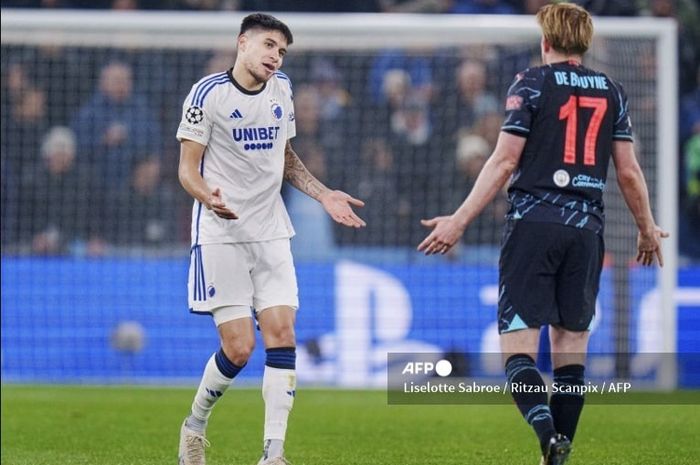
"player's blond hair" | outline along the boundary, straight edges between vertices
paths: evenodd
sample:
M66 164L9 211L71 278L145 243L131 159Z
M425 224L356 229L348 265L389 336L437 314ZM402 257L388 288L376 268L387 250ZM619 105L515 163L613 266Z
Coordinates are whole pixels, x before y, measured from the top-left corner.
M570 55L583 55L589 47L593 36L593 27L591 15L584 9L577 5L569 3L558 3L543 6L538 12L536 16L543 33L544 39L558 52Z

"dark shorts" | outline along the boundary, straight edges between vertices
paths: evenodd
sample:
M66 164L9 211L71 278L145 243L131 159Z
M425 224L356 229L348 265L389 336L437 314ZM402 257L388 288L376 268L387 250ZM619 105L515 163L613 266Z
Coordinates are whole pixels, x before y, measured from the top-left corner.
M499 266L498 328L500 334L527 328L539 328L544 325L552 325L572 331L583 331L588 330L595 314L595 304L598 292L604 254L604 242L601 236L591 231L554 223L519 221L510 220L507 224L504 233Z

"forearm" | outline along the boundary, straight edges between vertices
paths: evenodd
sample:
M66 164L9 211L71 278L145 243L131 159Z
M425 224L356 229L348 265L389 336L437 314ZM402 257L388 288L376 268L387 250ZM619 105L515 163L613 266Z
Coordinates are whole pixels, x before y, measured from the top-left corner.
M454 215L458 222L465 227L469 225L494 198L503 187L511 175L516 165L505 159L493 157L488 159L478 177L473 188L465 200L455 212Z
M193 197L202 203L206 203L211 193L209 186L207 185L200 172L200 167L205 149L206 147L190 140L184 140L181 144L181 148L180 159L178 169L178 178L183 188Z
M208 198L211 194L211 190L197 170L195 170L185 167L180 167L178 174L179 180L183 188L195 199L201 202L205 203Z
M321 195L329 191L329 189L309 172L292 148L288 141L285 150L284 180L288 182L293 186L302 192L308 195L316 200L320 200Z
M621 192L629 209L633 216L639 230L644 232L652 230L655 224L651 210L649 199L648 189L641 169L636 168L618 172L617 180Z

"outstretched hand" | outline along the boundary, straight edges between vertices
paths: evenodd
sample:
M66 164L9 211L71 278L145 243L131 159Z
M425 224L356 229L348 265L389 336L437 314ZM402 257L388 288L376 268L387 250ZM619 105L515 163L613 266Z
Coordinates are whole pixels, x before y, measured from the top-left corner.
M339 190L326 191L318 198L326 211L334 221L349 227L359 228L367 225L353 210L351 206L362 207L365 205L363 201L354 198L348 194Z
M231 210L227 207L224 201L220 188L215 188L212 192L208 198L206 203L206 207L213 212L218 216L225 219L238 219L238 216Z
M655 257L658 260L659 266L663 267L663 255L661 249L661 239L669 237L669 233L663 230L659 227L655 225L652 232L643 233L639 231L638 238L638 252L636 260L644 266L649 266L653 264Z
M436 253L445 254L456 244L464 233L465 227L458 222L453 216L440 216L427 220L421 220L422 225L430 228L434 228L430 234L423 240L417 248L418 251L423 252L427 255L431 255Z

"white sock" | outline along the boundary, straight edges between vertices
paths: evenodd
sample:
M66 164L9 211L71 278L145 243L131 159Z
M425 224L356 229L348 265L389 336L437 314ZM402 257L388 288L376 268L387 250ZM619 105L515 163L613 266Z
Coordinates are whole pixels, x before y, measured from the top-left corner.
M275 439L269 439L265 441L264 450L263 454L265 459L273 458L283 456L283 449L284 441Z
M283 444L286 434L288 416L293 406L296 387L296 371L291 369L282 369L265 366L262 391L265 405L264 446L269 459L283 454Z
M191 410L191 415L194 421L188 421L188 427L203 433L214 405L230 385L233 379L224 376L218 368L215 360L216 352L210 358L206 364L202 378L193 402Z

